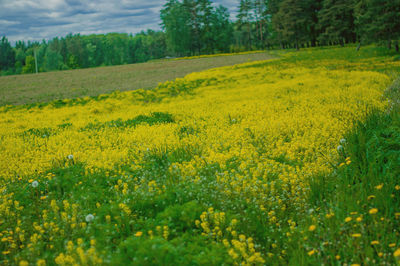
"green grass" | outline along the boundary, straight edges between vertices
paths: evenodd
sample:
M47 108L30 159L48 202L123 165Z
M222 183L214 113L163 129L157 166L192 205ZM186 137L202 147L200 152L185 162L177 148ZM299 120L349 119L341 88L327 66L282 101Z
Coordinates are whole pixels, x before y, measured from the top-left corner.
M268 53L256 53L254 54L248 54L195 59L187 60L168 60L128 65L103 67L75 70L51 72L44 73L8 76L0 77L0 106L5 105L14 105L43 103L68 98L74 98L88 96L96 96L106 93L110 93L117 90L122 91L154 88L160 83L180 77L183 77L190 73L212 68L243 63L251 61L272 59L274 57Z

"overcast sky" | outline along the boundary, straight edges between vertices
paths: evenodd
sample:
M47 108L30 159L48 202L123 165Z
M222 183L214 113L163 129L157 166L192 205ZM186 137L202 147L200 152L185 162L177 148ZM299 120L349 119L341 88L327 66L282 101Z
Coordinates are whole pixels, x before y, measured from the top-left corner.
M166 0L124 0L116 2L105 0L90 1L84 0L0 0L0 36L6 36L13 43L18 40L34 40L51 39L57 36L64 36L69 33L96 34L114 32L133 33L137 33L143 30L150 29L156 30L160 29L160 23L159 12ZM232 16L234 16L239 0L214 0L214 4L221 4L228 8Z

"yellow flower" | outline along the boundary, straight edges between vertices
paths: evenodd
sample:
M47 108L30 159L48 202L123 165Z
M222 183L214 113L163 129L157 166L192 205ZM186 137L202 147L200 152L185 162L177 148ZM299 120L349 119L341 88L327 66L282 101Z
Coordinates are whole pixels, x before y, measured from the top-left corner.
M135 233L136 238L137 237L141 237L143 233L140 231L139 231Z
M337 255L335 256L336 260L340 260L341 256L339 255Z
M378 245L379 243L379 241L375 240L376 241L371 241L371 245Z
M362 216L358 217L356 219L357 222L361 222L363 218L362 217Z
M36 266L46 266L46 261L43 259L39 259L36 264Z
M19 262L19 266L28 266L29 264L27 261L23 260Z
M370 200L375 198L375 195L370 195L370 197L369 195L367 199Z
M375 214L379 211L378 210L377 208L373 208L369 210L369 214Z
M389 246L391 248L395 247L397 245L394 243L390 243Z
M352 234L352 237L356 238L360 238L361 236L361 234L359 233L356 233Z
M346 219L345 217L345 222L349 222L353 219L351 217L347 217Z
M312 249L314 250L309 251L308 254L310 256L311 256L316 253L316 250Z
M396 185L395 188L396 190L400 190L400 185Z
M315 230L316 228L316 226L315 225L311 225L309 228L310 233L311 232Z
M395 258L400 257L400 248L396 250L393 255L395 256L393 257L397 257Z
M383 182L382 184L375 186L375 189L380 190L383 188Z

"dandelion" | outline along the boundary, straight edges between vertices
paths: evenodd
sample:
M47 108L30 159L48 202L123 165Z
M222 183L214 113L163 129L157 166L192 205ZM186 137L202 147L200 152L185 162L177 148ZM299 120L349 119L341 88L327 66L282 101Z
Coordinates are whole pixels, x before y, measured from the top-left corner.
M345 222L349 222L353 219L351 217L347 217L346 219L345 217Z
M316 250L312 249L314 250L309 251L308 254L310 256L311 256L316 253Z
M39 187L37 186L39 185L38 180L37 182L36 180L32 182L31 185L33 188Z
M316 228L316 226L315 225L311 225L309 228L310 233L311 232L315 230Z
M390 243L389 246L391 248L395 247L397 245L394 243Z
M369 214L375 214L379 211L378 210L377 208L373 208L369 210Z
M341 140L339 141L341 145L343 145L347 143L347 140L345 138L341 138L343 139L339 139Z
M66 157L70 160L73 160L74 156L71 154Z
M379 243L379 241L375 240L376 241L371 241L371 245L378 245Z
M136 238L137 237L141 237L143 233L140 231L139 231L135 233Z
M396 185L395 188L395 190L400 190L400 185Z
M400 248L396 250L393 255L395 255L393 256L397 258L400 257Z
M375 186L375 189L380 190L382 189L383 185L384 184L379 184L381 185Z
M85 222L90 222L94 220L94 216L92 214L88 214L85 219L87 221Z
M352 234L352 237L356 238L360 238L361 236L361 234L359 233L356 233Z
M341 256L339 255L337 255L335 256L336 260L340 260Z

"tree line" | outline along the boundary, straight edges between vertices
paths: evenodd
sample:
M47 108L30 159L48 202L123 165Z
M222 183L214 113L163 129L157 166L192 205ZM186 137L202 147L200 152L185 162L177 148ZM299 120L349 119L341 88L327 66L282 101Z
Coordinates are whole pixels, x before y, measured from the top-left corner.
M160 12L162 31L149 30L135 35L117 33L84 36L77 34L40 42L31 42L17 41L13 47L6 37L2 37L0 44L0 74L35 73L35 58L36 54L38 71L42 72L49 71L135 63L167 57L183 56L277 48L295 48L331 45L344 45L350 43L368 44L372 42L384 44L390 49L394 48L399 52L400 26L400 0L238 0L238 14L233 22L227 8L221 5L217 6L211 0L167 0Z

